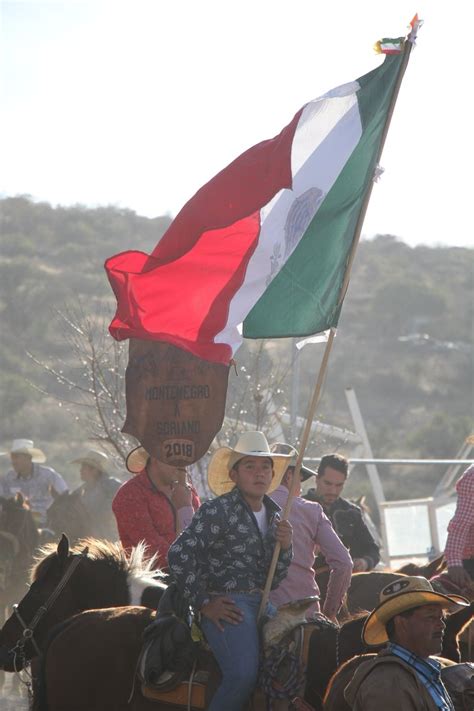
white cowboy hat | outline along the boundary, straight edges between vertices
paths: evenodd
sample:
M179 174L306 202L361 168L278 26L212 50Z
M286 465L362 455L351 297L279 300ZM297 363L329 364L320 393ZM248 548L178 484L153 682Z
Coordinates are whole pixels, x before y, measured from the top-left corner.
M446 595L434 591L430 583L426 578L419 576L405 576L387 585L380 593L379 604L370 614L365 622L362 634L363 641L370 646L377 646L389 641L386 629L386 623L395 616L405 611L426 605L440 605L450 613L470 605L466 598L456 595Z
M286 443L277 442L270 445L271 452L277 454L289 454L292 456L292 460L288 462L287 466L295 466L298 458L298 452L295 448L290 445ZM300 478L302 482L308 479L313 476L316 476L316 472L306 467L302 463L300 471Z
M208 472L208 485L212 492L218 496L233 490L235 483L230 479L229 474L234 465L241 459L246 456L271 458L273 462L274 475L268 493L272 492L279 486L293 454L274 454L271 450L265 435L258 431L249 431L242 434L234 448L226 447L221 447L214 452L209 463Z
M87 451L85 455L74 460L70 463L86 464L102 472L106 472L107 466L109 462L109 457L104 453L97 450L92 449Z
M137 474L141 472L145 467L150 456L145 449L141 445L132 450L128 455L126 459L126 467L129 472L133 474Z
M0 452L0 457L9 454L28 454L34 463L43 463L46 461L46 457L43 451L38 448L35 448L32 440L26 439L14 439L10 451L4 452Z

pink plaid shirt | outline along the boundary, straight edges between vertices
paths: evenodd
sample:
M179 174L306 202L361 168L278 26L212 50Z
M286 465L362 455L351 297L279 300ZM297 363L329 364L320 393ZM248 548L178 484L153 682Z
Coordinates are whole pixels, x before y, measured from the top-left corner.
M464 473L457 483L456 488L458 497L456 511L448 526L448 536L445 551L445 556L447 561L448 567L457 566L462 566L463 560L474 558L474 463Z

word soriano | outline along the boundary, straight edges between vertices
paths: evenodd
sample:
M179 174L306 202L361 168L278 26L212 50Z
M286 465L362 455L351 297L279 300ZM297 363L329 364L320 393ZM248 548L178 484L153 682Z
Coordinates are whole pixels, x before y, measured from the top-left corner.
M193 421L158 421L156 424L156 431L157 435L175 435L198 434L200 431L200 421L195 420Z
M208 399L210 396L210 389L208 385L163 385L159 386L154 386L145 389L145 400L180 400L203 399Z

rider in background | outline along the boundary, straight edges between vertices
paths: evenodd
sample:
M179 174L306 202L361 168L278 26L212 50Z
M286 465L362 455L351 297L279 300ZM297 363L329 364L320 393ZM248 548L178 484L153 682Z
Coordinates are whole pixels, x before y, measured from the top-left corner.
M28 439L14 439L9 452L1 452L0 456L9 454L12 467L0 481L0 494L6 498L14 498L18 492L26 498L39 526L44 527L46 523L46 514L48 509L53 502L52 489L58 494L66 492L69 488L63 477L52 468L43 465L47 458L43 451L35 447L33 441Z
M325 513L331 521L336 532L349 551L353 561L353 572L362 572L371 570L376 566L380 559L379 547L375 541L366 524L359 506L341 497L342 492L348 477L348 460L340 454L329 454L322 457L318 467L316 479L316 489L312 489L307 493L307 498L319 502L322 506ZM323 556L319 555L316 562L316 568L327 564Z
M80 464L80 474L83 484L75 490L79 495L90 517L90 536L97 538L102 538L114 541L118 539L118 533L115 519L112 510L112 501L117 491L121 485L121 481L109 475L106 470L110 464L109 458L105 453L91 449L81 457L76 459L71 463Z

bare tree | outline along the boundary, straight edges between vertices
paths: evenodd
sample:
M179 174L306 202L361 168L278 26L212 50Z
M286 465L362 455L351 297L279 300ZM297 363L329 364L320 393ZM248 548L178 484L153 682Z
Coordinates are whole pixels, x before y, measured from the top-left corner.
M111 308L98 301L93 314L89 303L86 310L81 303L55 312L64 354L61 359L56 358L54 364L29 353L29 357L48 376L40 386L37 382L31 384L43 394L54 397L80 424L90 439L98 442L123 461L131 449L138 444L135 439L121 432L126 414L125 389L125 373L128 357L128 345L124 342L118 342L109 335L108 328L111 318ZM284 425L281 417L288 409L285 384L291 367L291 349L266 341L249 341L240 351L229 375L229 387L225 419L221 430L216 437L215 445L234 443L242 431L251 428L263 430L272 439L283 437ZM204 459L195 465L195 471L205 493L207 463Z
M107 326L111 318L110 308L99 302L97 311L91 315L89 305L87 314L80 303L72 308L67 307L56 312L59 329L64 346L64 358L55 360L54 364L39 359L32 353L27 354L48 376L46 385L31 384L40 392L56 398L71 415L75 416L91 440L97 441L110 450L112 454L124 460L131 448L138 445L133 438L121 432L126 410L125 399L125 372L128 348L124 342L118 342L109 335Z

